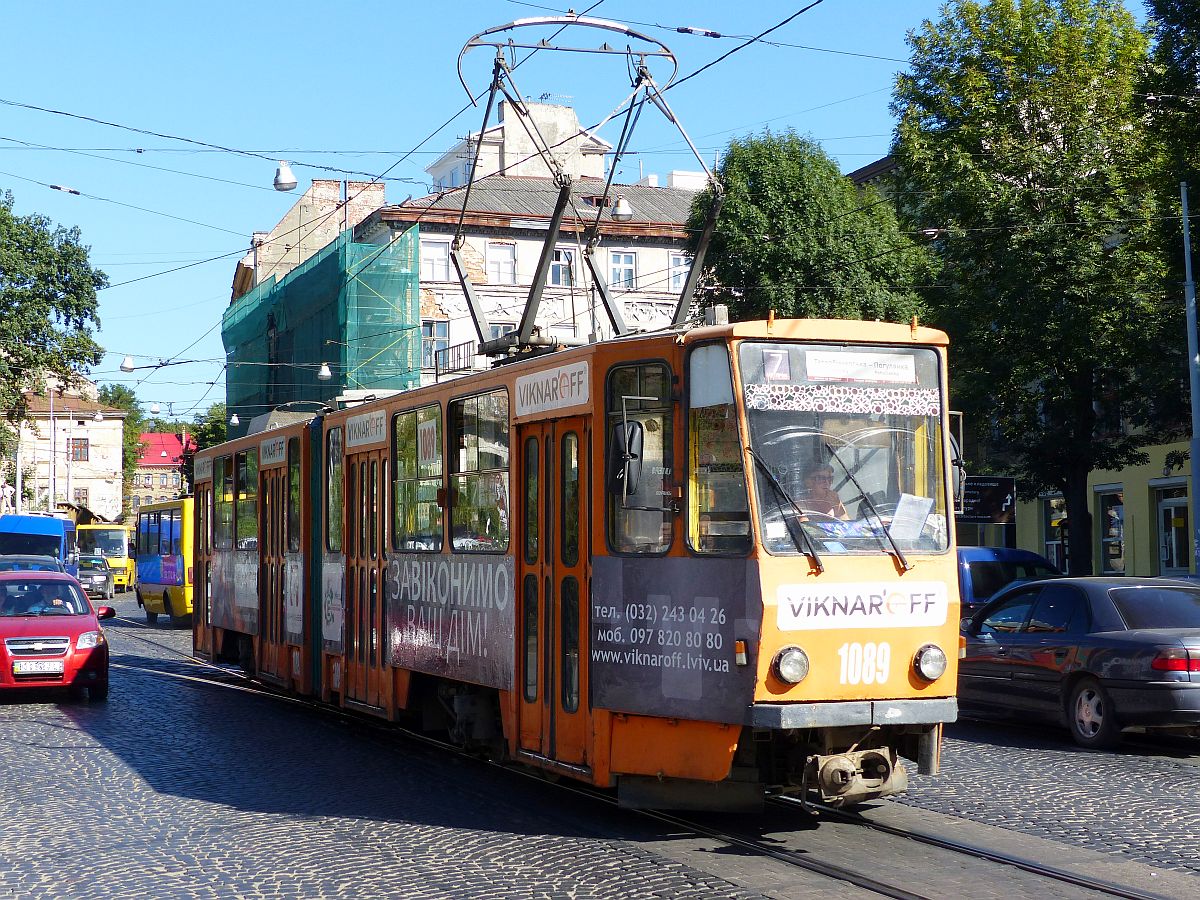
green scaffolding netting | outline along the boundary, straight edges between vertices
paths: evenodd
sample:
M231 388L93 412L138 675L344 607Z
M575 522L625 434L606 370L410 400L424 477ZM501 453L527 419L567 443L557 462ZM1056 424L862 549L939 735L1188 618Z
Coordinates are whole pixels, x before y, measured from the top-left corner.
M385 245L354 243L348 231L281 279L269 278L233 303L222 316L222 338L227 357L227 403L230 411L248 419L295 400L328 402L345 390L401 390L420 385L419 231L415 226ZM320 363L328 363L334 376L328 382L317 379Z

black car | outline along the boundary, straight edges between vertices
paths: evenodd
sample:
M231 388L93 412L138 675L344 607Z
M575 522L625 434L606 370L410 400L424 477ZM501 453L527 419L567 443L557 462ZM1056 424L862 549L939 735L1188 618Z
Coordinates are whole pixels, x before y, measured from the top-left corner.
M959 668L959 703L965 712L979 711L1050 720L1068 725L1076 744L1093 749L1117 744L1122 730L1130 727L1200 729L1200 586L1170 579L1082 577L1017 584L1003 590L961 626L967 648Z
M80 556L78 580L89 597L105 599L112 599L115 594L115 575L104 556Z

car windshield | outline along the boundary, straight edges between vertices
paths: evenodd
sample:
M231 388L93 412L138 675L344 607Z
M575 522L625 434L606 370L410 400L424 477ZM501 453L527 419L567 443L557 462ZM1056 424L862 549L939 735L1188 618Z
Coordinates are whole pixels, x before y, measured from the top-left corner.
M90 606L82 593L75 584L64 581L27 580L7 580L0 583L0 617L76 615L83 615L90 612Z
M102 557L80 557L79 564L81 569L93 569L103 572L109 569L108 562Z
M938 356L933 349L744 342L739 357L752 455L758 464L756 479L762 534L771 553L802 553L788 521L794 517L823 554L898 552L943 552L949 547L941 427L942 404Z
M1111 589L1108 593L1129 629L1184 628L1200 628L1200 589L1183 586L1149 586L1145 587L1120 587Z

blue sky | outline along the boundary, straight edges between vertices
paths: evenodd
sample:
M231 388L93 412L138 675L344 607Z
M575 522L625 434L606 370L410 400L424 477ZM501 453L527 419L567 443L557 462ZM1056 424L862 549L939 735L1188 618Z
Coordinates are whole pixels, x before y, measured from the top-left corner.
M112 286L100 293L100 343L107 352L91 379L134 386L145 407L158 402L163 415L185 420L225 397L219 319L229 300L234 266L255 230L269 230L299 196L272 190L275 159L290 159L303 190L312 178L363 178L319 169L320 165L389 176L389 203L428 191L424 166L482 121L482 108L468 110L404 158L467 102L455 68L461 45L477 31L566 6L486 0L433 4L381 2L250 4L212 0L187 6L157 2L57 3L52 17L40 3L7 4L0 85L0 190L12 190L17 214L39 213L62 225L79 227L94 264L107 273ZM788 127L818 140L847 172L886 154L893 125L888 106L894 74L905 65L907 31L938 12L936 0L825 0L758 44L747 47L668 94L669 101L708 162L733 136ZM603 0L590 15L624 22L670 45L686 75L741 43L679 33L685 25L743 37L757 34L805 6L801 0L732 3L709 0ZM588 125L605 117L630 91L623 64L589 55L543 53L517 71L517 83L527 96L575 105ZM669 126L647 111L618 180L698 166ZM487 87L492 57L483 49L468 54L464 64L469 83L478 91ZM194 361L125 375L117 367L128 353L140 367L177 359ZM227 149L217 150L133 130L181 137ZM80 196L50 190L51 183L82 191ZM615 143L619 131L610 127L600 134Z

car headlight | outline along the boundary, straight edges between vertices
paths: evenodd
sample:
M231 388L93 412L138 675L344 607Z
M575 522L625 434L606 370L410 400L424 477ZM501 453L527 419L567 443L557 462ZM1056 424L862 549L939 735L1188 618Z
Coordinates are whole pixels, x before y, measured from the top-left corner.
M806 654L801 648L794 646L784 648L777 653L772 664L774 673L780 680L790 684L797 684L803 680L809 672L809 660Z
M948 664L947 656L941 648L934 644L926 644L919 648L914 656L913 663L914 668L920 677L931 682L941 677L946 671Z
M92 649L104 643L103 633L100 631L91 631L80 634L77 640L76 646L78 650Z

